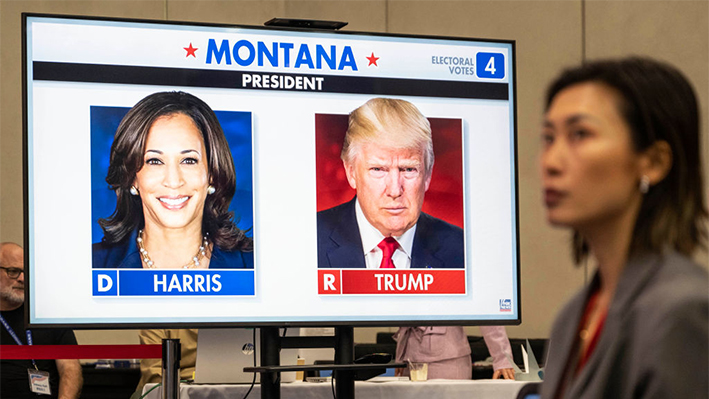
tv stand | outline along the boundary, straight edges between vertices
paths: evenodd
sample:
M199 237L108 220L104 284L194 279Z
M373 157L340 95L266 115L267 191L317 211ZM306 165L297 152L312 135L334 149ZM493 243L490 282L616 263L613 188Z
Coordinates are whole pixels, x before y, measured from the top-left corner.
M335 381L336 398L341 399L354 399L354 384L357 371L360 371L391 367L404 367L405 363L373 364L354 364L354 328L350 326L335 327L335 337L280 337L278 327L260 327L260 353L261 367L244 367L245 372L261 372L261 399L280 399L280 373L290 371L332 370ZM285 348L320 348L323 347L335 347L335 364L280 366L280 349Z

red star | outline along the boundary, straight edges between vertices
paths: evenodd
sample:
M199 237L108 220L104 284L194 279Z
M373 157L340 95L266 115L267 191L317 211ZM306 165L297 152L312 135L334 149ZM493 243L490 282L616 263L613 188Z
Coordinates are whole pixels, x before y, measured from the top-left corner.
M380 59L380 57L375 57L373 52L372 51L371 56L367 57L365 57L369 62L368 66L369 66L373 65L378 67L377 62L378 59Z
M192 43L190 43L189 47L184 48L187 52L186 57L193 56L195 59L196 57L195 51L199 49L192 46Z

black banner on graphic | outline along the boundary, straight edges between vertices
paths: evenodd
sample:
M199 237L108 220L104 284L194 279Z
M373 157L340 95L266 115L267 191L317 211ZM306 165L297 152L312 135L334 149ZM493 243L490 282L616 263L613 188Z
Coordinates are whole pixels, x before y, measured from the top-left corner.
M298 91L333 93L411 96L499 100L509 100L509 83L473 82L414 79L295 74L256 72L152 67L43 62L33 62L33 81L53 81L99 83L150 85L240 89Z

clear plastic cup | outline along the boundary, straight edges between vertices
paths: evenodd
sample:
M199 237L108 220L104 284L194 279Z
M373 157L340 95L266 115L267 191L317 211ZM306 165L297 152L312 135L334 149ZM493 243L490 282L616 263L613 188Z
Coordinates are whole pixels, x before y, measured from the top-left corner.
M427 379L428 363L423 363L414 362L409 363L410 381L426 381Z

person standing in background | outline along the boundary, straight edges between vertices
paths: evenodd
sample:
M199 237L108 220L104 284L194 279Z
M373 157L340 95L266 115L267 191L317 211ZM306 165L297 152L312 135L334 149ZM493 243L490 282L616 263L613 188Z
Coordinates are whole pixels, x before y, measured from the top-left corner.
M24 323L24 258L22 248L15 243L0 243L0 320L2 329L0 333L0 345L77 345L73 331L64 329L46 329L26 330ZM49 391L49 397L63 399L78 399L83 384L82 369L77 359L63 359L49 360L43 359L29 360L0 359L0 398L31 398L46 397Z
M439 327L401 327L393 337L397 341L396 356L396 362L419 362L428 363L427 379L472 379L472 368L471 349L466 335L463 326ZM493 379L515 379L513 365L511 364L512 352L508 337L504 326L481 326L480 330L493 360ZM408 375L409 369L402 369L402 375Z

